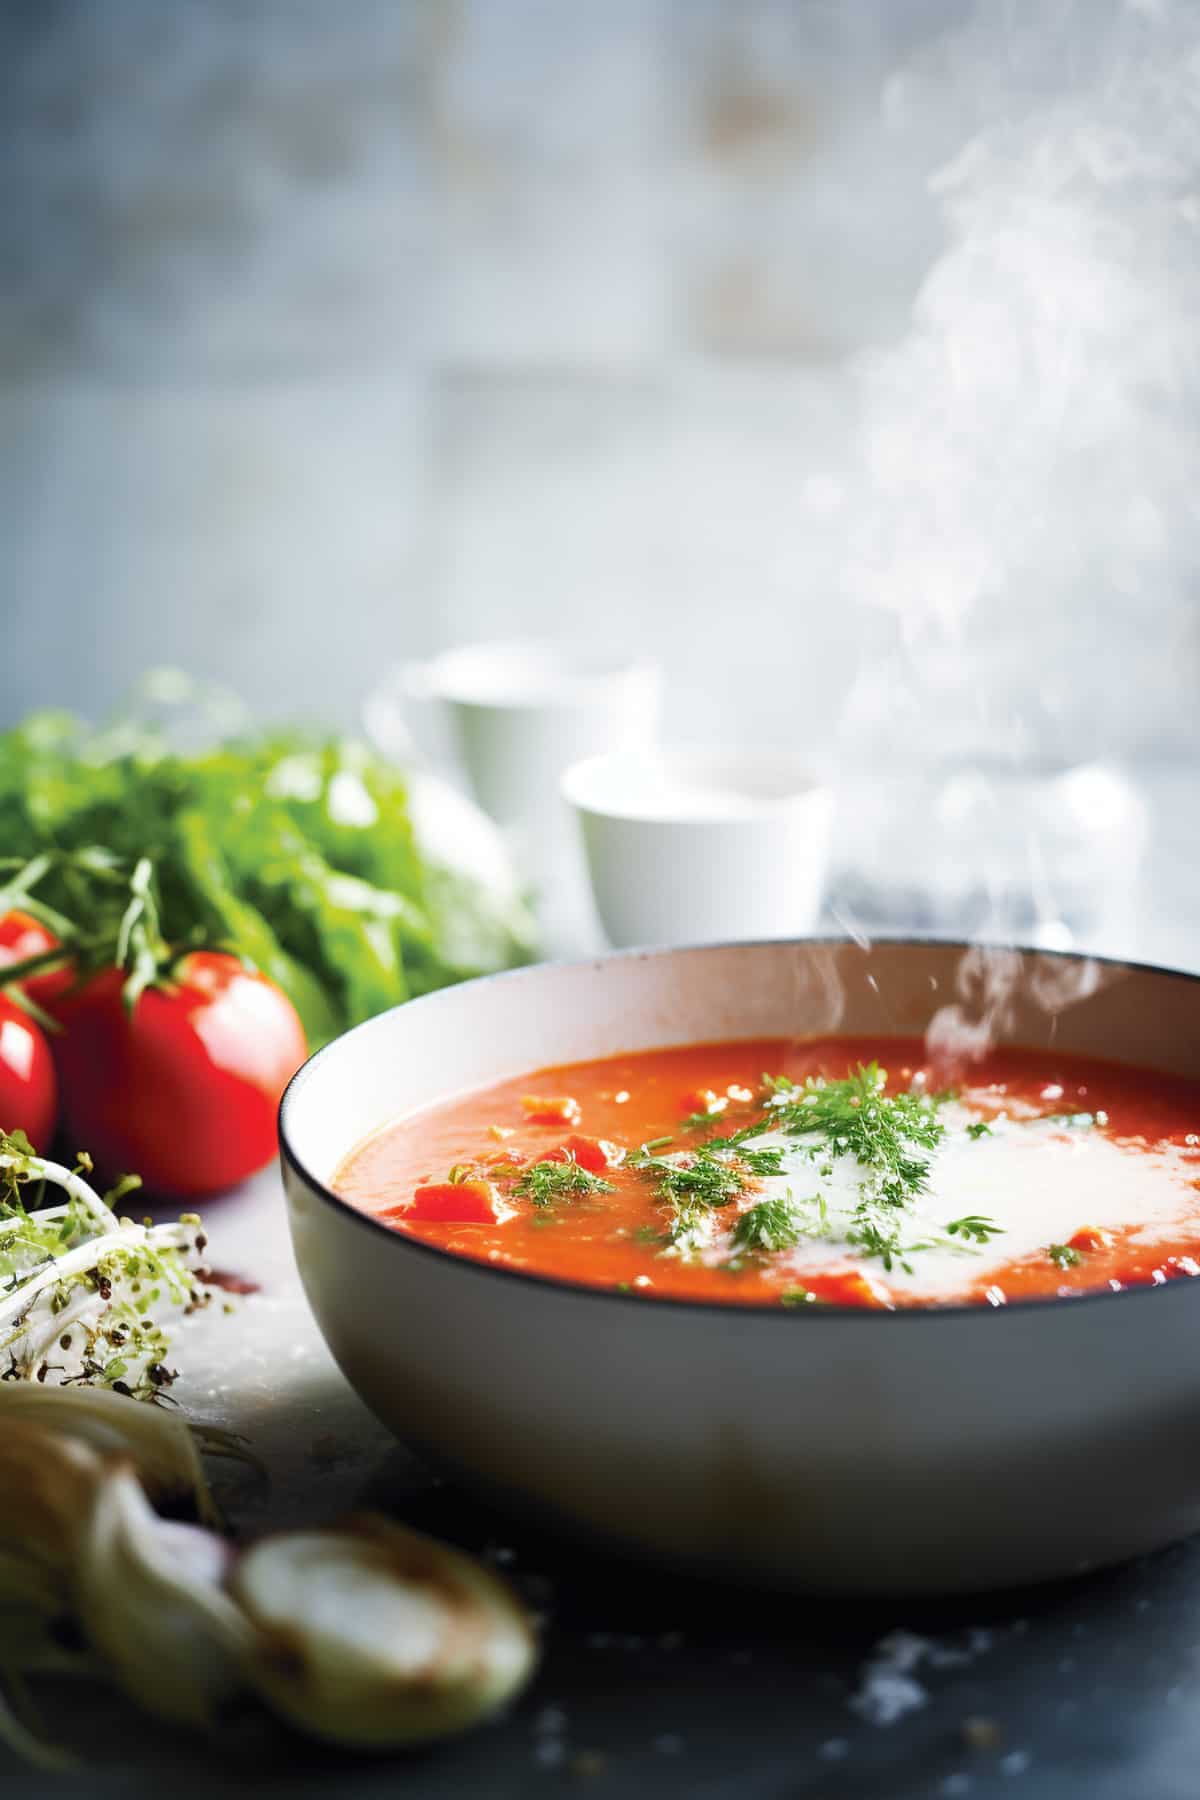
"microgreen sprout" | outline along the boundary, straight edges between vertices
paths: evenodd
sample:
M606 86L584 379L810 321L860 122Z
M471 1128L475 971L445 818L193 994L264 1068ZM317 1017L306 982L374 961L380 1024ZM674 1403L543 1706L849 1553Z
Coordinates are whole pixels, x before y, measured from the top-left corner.
M186 1213L175 1224L138 1224L115 1213L113 1205L139 1184L129 1177L102 1198L85 1178L91 1164L82 1157L72 1169L37 1156L22 1133L0 1135L0 1377L108 1387L143 1398L154 1398L176 1378L167 1364L168 1338L158 1316L163 1309L193 1310L209 1298L188 1266L207 1245L197 1216ZM66 1195L65 1203L43 1206L47 1183Z

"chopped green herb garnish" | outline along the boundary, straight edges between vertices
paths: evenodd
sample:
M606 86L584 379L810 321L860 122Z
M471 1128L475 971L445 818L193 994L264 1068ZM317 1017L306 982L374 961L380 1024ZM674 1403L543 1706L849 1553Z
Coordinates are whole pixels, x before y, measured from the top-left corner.
M704 1145L675 1160L647 1152L648 1146L628 1158L628 1167L654 1173L662 1197L677 1206L721 1207L730 1203L746 1190L747 1174L736 1160L723 1150Z
M878 1256L889 1271L895 1258L907 1269L901 1255L900 1213L928 1185L929 1161L913 1151L932 1150L941 1142L946 1128L936 1113L936 1102L925 1095L910 1093L886 1095L886 1074L874 1061L841 1082L809 1077L802 1088L779 1089L767 1103L767 1127L800 1138L819 1133L827 1156L852 1156L860 1167L859 1196L847 1240L869 1256Z
M965 1129L968 1137L974 1140L978 1140L984 1137L993 1135L991 1124L981 1119L968 1124Z
M1090 1112L1080 1112L1072 1114L1054 1114L1042 1115L1043 1122L1070 1129L1087 1129L1093 1127L1097 1122L1096 1115Z
M703 1111L690 1114L681 1121L681 1128L687 1131L706 1130L713 1126L719 1116L718 1112Z
M637 1227L633 1233L633 1242L640 1244L663 1244L669 1241L669 1237L655 1226L643 1224Z
M801 1286L797 1286L783 1291L780 1295L780 1305L786 1308L797 1308L809 1305L819 1305L824 1303L818 1295L811 1290Z
M1047 1257L1062 1270L1066 1270L1078 1266L1082 1260L1081 1252L1070 1245L1052 1244L1047 1249Z
M969 1215L948 1223L945 1229L949 1236L966 1238L980 1244L986 1244L992 1236L1003 1234L1004 1228L997 1225L989 1218L978 1215Z
M538 1161L523 1171L512 1190L516 1197L527 1198L537 1207L550 1206L561 1200L571 1200L612 1192L613 1184L584 1168L572 1158L561 1161Z
M793 1202L788 1198L770 1198L760 1202L741 1214L733 1228L732 1237L733 1243L743 1249L770 1252L777 1252L794 1247L803 1235Z
M873 1062L840 1082L809 1076L801 1086L787 1078L764 1075L760 1115L723 1137L710 1137L692 1151L659 1155L671 1139L644 1145L628 1162L657 1180L660 1197L675 1209L671 1240L677 1243L696 1227L703 1211L731 1203L756 1180L777 1177L785 1172L784 1146L753 1147L753 1141L771 1132L797 1140L824 1180L833 1176L836 1157L851 1157L859 1166L859 1196L846 1240L890 1267L901 1251L900 1215L928 1183L929 1160L919 1152L935 1149L945 1134L933 1100L921 1093L886 1094L886 1073ZM734 1237L742 1246L768 1250L789 1247L807 1230L790 1205L787 1243L755 1245L735 1235L756 1229L739 1221ZM828 1230L823 1204L820 1231Z

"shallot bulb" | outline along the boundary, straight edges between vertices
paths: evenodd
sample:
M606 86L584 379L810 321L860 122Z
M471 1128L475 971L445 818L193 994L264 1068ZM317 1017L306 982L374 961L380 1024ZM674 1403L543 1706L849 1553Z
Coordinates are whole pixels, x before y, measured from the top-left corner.
M306 1731L339 1742L382 1747L436 1739L467 1728L497 1710L526 1683L536 1663L536 1647L528 1620L510 1589L474 1560L423 1535L372 1514L351 1518L340 1530L292 1532L266 1538L243 1553L232 1575L231 1590L256 1630L249 1677L268 1703Z

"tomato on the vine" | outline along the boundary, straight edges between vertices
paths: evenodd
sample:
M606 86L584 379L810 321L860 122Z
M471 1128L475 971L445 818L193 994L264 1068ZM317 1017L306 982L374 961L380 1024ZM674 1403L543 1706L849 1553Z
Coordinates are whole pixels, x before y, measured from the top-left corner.
M0 970L59 949L61 941L39 920L20 909L13 909L0 916ZM28 974L20 980L19 987L35 1004L48 1010L52 1002L72 985L74 974L70 964L65 963Z
M276 1152L276 1111L284 1086L307 1055L303 1027L290 1001L276 985L226 952L197 951L186 954L158 984L145 988L130 1010L124 1001L125 970L105 969L55 1001L52 1011L62 1028L53 1042L66 1114L74 1142L86 1145L105 1174L136 1170L151 1192L196 1198L233 1185L270 1161Z
M57 1116L57 1085L53 1056L42 1029L6 995L0 995L0 1131L22 1130L36 1149L44 1153L51 1147Z

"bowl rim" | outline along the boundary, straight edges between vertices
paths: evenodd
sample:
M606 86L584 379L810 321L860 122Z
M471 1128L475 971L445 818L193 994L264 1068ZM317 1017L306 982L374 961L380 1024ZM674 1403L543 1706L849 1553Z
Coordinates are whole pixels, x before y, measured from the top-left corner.
M413 1253L480 1276L590 1299L597 1304L637 1308L644 1314L715 1315L727 1321L776 1319L794 1328L797 1317L844 1321L853 1317L880 1323L1046 1314L1073 1308L1132 1301L1135 1297L1162 1296L1163 1288L1156 1284L1010 1301L999 1307L970 1303L869 1308L834 1303L792 1308L761 1302L725 1302L666 1295L646 1296L467 1257L396 1230L355 1206L313 1174L297 1154L288 1135L288 1110L298 1104L312 1069L352 1037L370 1032L400 1011L435 1001L450 989L443 988L409 999L344 1031L306 1059L290 1079L280 1099L277 1120L280 1159L325 1205L400 1248L396 1253ZM584 957L550 959L487 974L453 986L464 987L515 980L535 972L592 968L615 962L743 949L779 949L804 945L846 948L862 940L836 933L781 939L718 940L696 945L633 947ZM1200 984L1200 973L1105 954L925 935L875 933L868 943L927 948L996 950L1106 966Z

